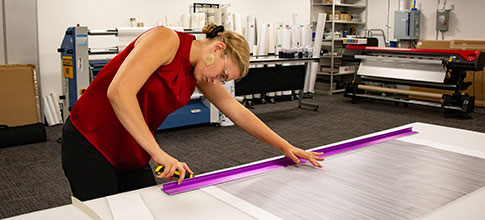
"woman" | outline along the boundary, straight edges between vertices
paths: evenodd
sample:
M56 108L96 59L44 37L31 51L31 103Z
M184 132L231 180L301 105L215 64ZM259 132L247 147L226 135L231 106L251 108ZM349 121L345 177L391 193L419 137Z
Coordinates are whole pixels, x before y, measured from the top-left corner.
M162 165L166 168L158 177L171 179L176 169L181 173L178 185L182 182L186 172L192 173L188 165L172 157L161 149L153 135L155 130L159 127L168 115L188 102L196 86L215 106L246 132L278 149L297 164L300 158L308 160L315 166L322 167L317 161L323 160L318 153L310 153L293 146L276 134L228 93L221 82L241 78L247 74L249 63L249 45L242 36L233 32L227 31L221 26L210 25L205 27L203 31L208 37L204 40L194 40L194 36L162 27L153 28L140 36L105 66L74 106L63 128L62 149L62 161L65 174L69 181L74 196L82 200L86 200L153 185L155 181L148 163L151 158L156 165Z

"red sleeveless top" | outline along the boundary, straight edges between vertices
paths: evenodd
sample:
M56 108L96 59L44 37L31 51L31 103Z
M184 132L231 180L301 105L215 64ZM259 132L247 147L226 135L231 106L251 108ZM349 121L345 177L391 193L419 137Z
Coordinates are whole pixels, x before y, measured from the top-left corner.
M119 121L107 97L107 89L122 63L134 47L135 40L127 47L110 61L98 74L74 106L70 114L71 122L87 139L90 143L96 147L113 166L121 170L133 170L142 169L147 166L151 156L141 147ZM151 75L137 94L138 101L145 120L153 134L170 113L187 104L196 86L196 80L193 73L193 68L190 63L190 51L194 35L177 32L180 42L179 48L172 62L167 65L161 66Z

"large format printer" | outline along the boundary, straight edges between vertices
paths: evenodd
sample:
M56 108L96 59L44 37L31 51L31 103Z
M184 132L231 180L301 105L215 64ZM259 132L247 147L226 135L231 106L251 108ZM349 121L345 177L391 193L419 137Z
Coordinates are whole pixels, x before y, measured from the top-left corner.
M62 44L58 51L61 55L62 65L62 89L61 102L63 118L65 119L76 102L87 88L92 80L96 77L97 73L110 61L111 57L121 51L137 36L150 28L145 27L137 28L117 28L113 30L89 30L85 26L77 26L67 28ZM169 115L159 129L164 129L196 124L209 123L215 123L219 122L219 110L214 106L196 90L192 96L188 104ZM88 44L88 36L115 36L120 38L120 42L117 46L109 48L97 49L90 48ZM192 34L202 34L201 31L176 30Z
M472 82L465 82L466 71L472 71L483 70L485 63L485 56L482 52L473 50L443 50L375 47L348 45L343 54L345 60L349 61L360 62L359 68L355 75L352 83L347 85L344 96L352 98L353 103L362 98L368 98L394 101L395 103L418 104L430 106L441 107L445 109L445 116L457 116L466 118L470 117L468 113L472 112L474 108L475 97L462 92L470 86ZM402 86L412 86L430 88L435 88L454 91L452 95L409 90ZM417 100L412 97L426 97L440 99L441 103Z

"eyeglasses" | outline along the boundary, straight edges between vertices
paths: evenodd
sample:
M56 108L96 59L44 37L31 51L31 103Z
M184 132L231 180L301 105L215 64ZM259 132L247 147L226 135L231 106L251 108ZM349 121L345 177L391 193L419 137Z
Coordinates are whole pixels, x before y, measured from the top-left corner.
M221 73L220 73L218 77L221 82L224 83L229 77L227 70L227 55L225 55L224 60L225 64L224 67L224 71Z

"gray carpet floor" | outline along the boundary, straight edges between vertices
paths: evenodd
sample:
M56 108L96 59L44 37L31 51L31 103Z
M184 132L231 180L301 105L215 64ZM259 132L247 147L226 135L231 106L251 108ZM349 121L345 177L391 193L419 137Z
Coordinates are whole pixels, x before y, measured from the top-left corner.
M472 113L473 119L465 120L454 118L443 118L443 109L412 105L408 107L396 106L391 102L372 100L351 104L349 99L340 95L328 96L316 94L314 98L307 100L321 105L317 112L297 108L297 101L280 102L276 104L256 105L252 111L280 135L296 146L307 149L387 129L414 122L422 122L476 131L485 133L485 114L485 108L477 109L477 113ZM61 168L60 145L57 141L61 134L62 126L46 127L48 138L47 142L0 149L0 219L21 214L63 205L70 203L70 188ZM253 138L236 127L219 127L212 125L195 126L162 131L156 133L156 138L162 148L180 161L185 161L196 174L222 169L280 155L279 151L275 150Z

